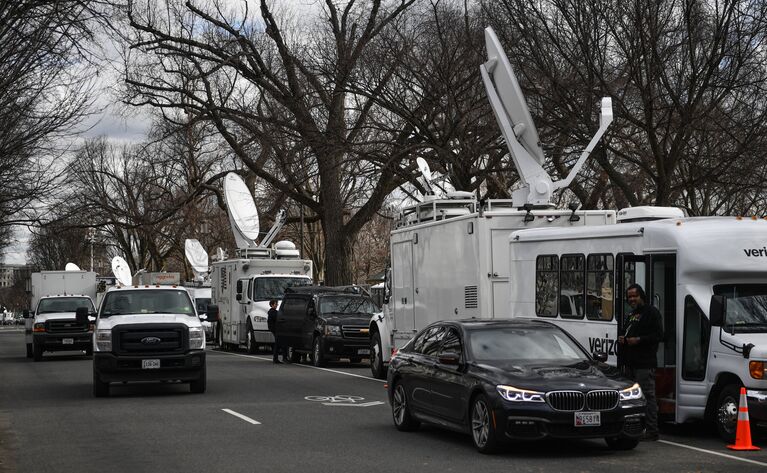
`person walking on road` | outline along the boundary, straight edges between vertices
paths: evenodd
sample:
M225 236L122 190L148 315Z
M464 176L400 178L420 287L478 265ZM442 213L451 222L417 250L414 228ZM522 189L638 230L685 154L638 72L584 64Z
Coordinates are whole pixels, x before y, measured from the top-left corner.
M656 399L655 380L655 370L657 366L657 359L656 355L659 343L663 340L663 329L662 318L658 309L648 304L646 295L642 287L637 284L632 284L627 289L626 294L627 302L633 309L625 322L624 335L618 336L618 342L622 349L623 364L627 368L629 376L639 384L645 396L647 402L646 411L646 429L643 439L651 441L658 440L658 407Z
M287 351L277 334L276 323L280 312L277 310L278 300L270 300L269 303L270 308L267 315L267 322L268 330L272 333L274 338L273 353L273 363L281 364L278 358L278 356L281 352L283 361L287 361Z

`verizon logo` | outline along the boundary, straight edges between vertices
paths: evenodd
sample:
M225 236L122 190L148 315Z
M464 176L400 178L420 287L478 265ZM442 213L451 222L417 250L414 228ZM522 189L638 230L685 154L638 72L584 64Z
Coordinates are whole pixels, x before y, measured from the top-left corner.
M753 249L744 249L746 256L751 257L767 257L767 247L764 247L760 249L755 248Z

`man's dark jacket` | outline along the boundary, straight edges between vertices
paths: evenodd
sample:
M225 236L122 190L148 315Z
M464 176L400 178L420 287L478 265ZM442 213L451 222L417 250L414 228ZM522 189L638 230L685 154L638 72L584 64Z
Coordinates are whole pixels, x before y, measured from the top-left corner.
M659 343L663 340L663 327L661 315L657 308L646 304L636 308L629 316L624 327L625 327L625 338L640 337L639 343L635 345L623 344L623 363L630 368L635 369L657 368L657 352Z
M276 323L278 315L278 310L273 308L270 308L267 315L267 322L268 330L273 333L277 332L276 331Z

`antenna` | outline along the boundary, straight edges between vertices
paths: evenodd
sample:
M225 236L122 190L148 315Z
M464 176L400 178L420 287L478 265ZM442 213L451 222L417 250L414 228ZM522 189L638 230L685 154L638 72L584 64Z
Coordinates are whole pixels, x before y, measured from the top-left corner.
M185 255L191 266L195 276L195 281L204 281L205 277L209 273L208 254L198 240L194 239L185 239Z
M123 258L119 256L114 256L111 263L113 273L117 280L120 285L127 286L131 285L132 279L131 271L127 263Z
M538 206L550 206L552 191L568 186L608 127L613 120L611 98L603 97L600 118L600 127L565 180L554 182L542 166L546 158L541 147L537 130L532 120L523 94L505 53L492 28L488 27L485 31L485 36L488 61L480 66L480 70L490 103L524 186L513 193L514 205L520 207L526 203Z
M264 248L268 247L276 236L278 232L282 229L286 220L286 213L284 209L280 209L273 225L270 230L258 246Z
M65 267L65 271L81 271L81 270L78 265L74 264L76 263L67 262Z
M230 223L238 248L243 249L256 247L256 241L258 237L260 228L259 225L258 212L252 196L247 186L241 177L237 173L230 172L225 177L223 186L225 198L227 205Z

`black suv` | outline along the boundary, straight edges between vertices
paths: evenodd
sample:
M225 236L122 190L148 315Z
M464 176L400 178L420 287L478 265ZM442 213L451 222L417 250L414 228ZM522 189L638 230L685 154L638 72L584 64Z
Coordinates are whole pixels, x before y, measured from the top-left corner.
M340 287L306 286L288 288L282 301L276 327L277 334L284 345L289 347L291 361L298 361L302 353L308 353L314 366L323 366L328 359L348 358L353 364L370 355L370 344L369 325L371 316L379 310L370 297L362 292L358 287Z

